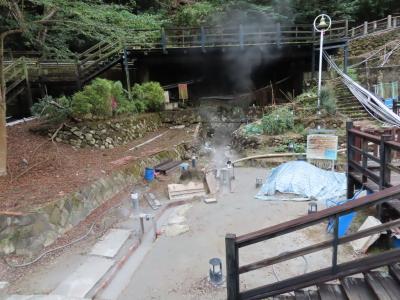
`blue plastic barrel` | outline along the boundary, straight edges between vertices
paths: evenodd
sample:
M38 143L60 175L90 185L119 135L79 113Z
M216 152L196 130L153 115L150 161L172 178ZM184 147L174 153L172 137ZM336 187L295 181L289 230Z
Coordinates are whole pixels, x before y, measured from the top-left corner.
M149 167L146 167L145 170L145 174L144 176L145 180L149 181L150 182L154 180L154 169Z

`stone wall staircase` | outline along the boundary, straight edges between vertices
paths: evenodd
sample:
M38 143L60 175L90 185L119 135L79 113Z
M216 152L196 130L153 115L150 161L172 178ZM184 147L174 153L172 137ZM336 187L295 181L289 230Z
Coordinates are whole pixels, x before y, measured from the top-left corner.
M366 273L343 278L334 283L327 283L312 287L312 289L295 291L294 293L286 295L277 296L270 299L277 300L396 300L400 299L400 264L396 263L386 267L386 270L379 269L379 271L370 271Z
M354 121L367 120L373 120L373 119L360 103L357 99L343 83L337 81L333 84L337 100L337 106L338 112L342 114L350 119Z

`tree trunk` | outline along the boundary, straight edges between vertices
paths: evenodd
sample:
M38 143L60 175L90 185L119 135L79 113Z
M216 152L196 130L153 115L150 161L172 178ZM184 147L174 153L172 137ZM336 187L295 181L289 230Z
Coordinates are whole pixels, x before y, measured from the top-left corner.
M6 122L6 93L5 89L6 87L3 69L4 65L4 42L5 34L1 34L0 37L0 176L7 176L7 145Z
M2 176L6 176L7 174L7 143L6 124L6 113L5 102L3 99L0 99L0 177ZM0 98L2 98L2 96L0 96Z

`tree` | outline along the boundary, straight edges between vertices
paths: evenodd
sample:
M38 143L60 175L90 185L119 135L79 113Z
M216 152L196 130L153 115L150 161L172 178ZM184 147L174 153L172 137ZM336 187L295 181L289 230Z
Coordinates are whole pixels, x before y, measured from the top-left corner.
M6 119L6 84L4 76L4 47L6 38L15 34L23 34L26 36L33 36L33 29L36 28L38 33L37 37L44 37L41 33L45 32L47 24L53 17L56 13L57 9L56 7L51 7L47 9L48 7L44 10L45 14L39 19L29 19L25 13L24 1L14 0L0 0L0 9L8 13L11 17L8 24L8 28L3 29L0 33L0 176L5 176L7 173L7 142Z
M129 8L133 7L133 1L123 1L127 6L115 4L120 1L107 1L111 4L102 1L54 0L0 0L0 176L6 175L7 155L6 120L6 85L4 75L4 51L5 43L10 41L8 37L19 33L22 38L13 40L13 45L23 49L30 49L39 50L43 56L64 57L73 55L83 49L87 48L87 44L92 44L104 39L117 40L136 28L141 29L161 27L162 19L158 14L143 13L139 15L132 14ZM134 38L144 38L139 34L135 34Z

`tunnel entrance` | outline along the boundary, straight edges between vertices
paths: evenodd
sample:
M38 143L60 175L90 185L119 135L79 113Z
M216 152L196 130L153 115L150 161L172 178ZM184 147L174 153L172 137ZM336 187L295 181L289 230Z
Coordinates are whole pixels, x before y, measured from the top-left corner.
M311 72L311 50L307 47L289 47L285 48L271 47L249 47L244 49L236 48L227 48L204 52L198 51L193 53L187 52L181 52L153 55L140 55L135 58L135 81L139 82L150 81L157 81L166 86L181 82L189 82L190 99L197 100L203 97L238 95L251 92L271 84L279 83L275 92L275 97L284 99L284 93L298 94L302 92L305 72ZM177 97L176 92L171 91L172 97Z

